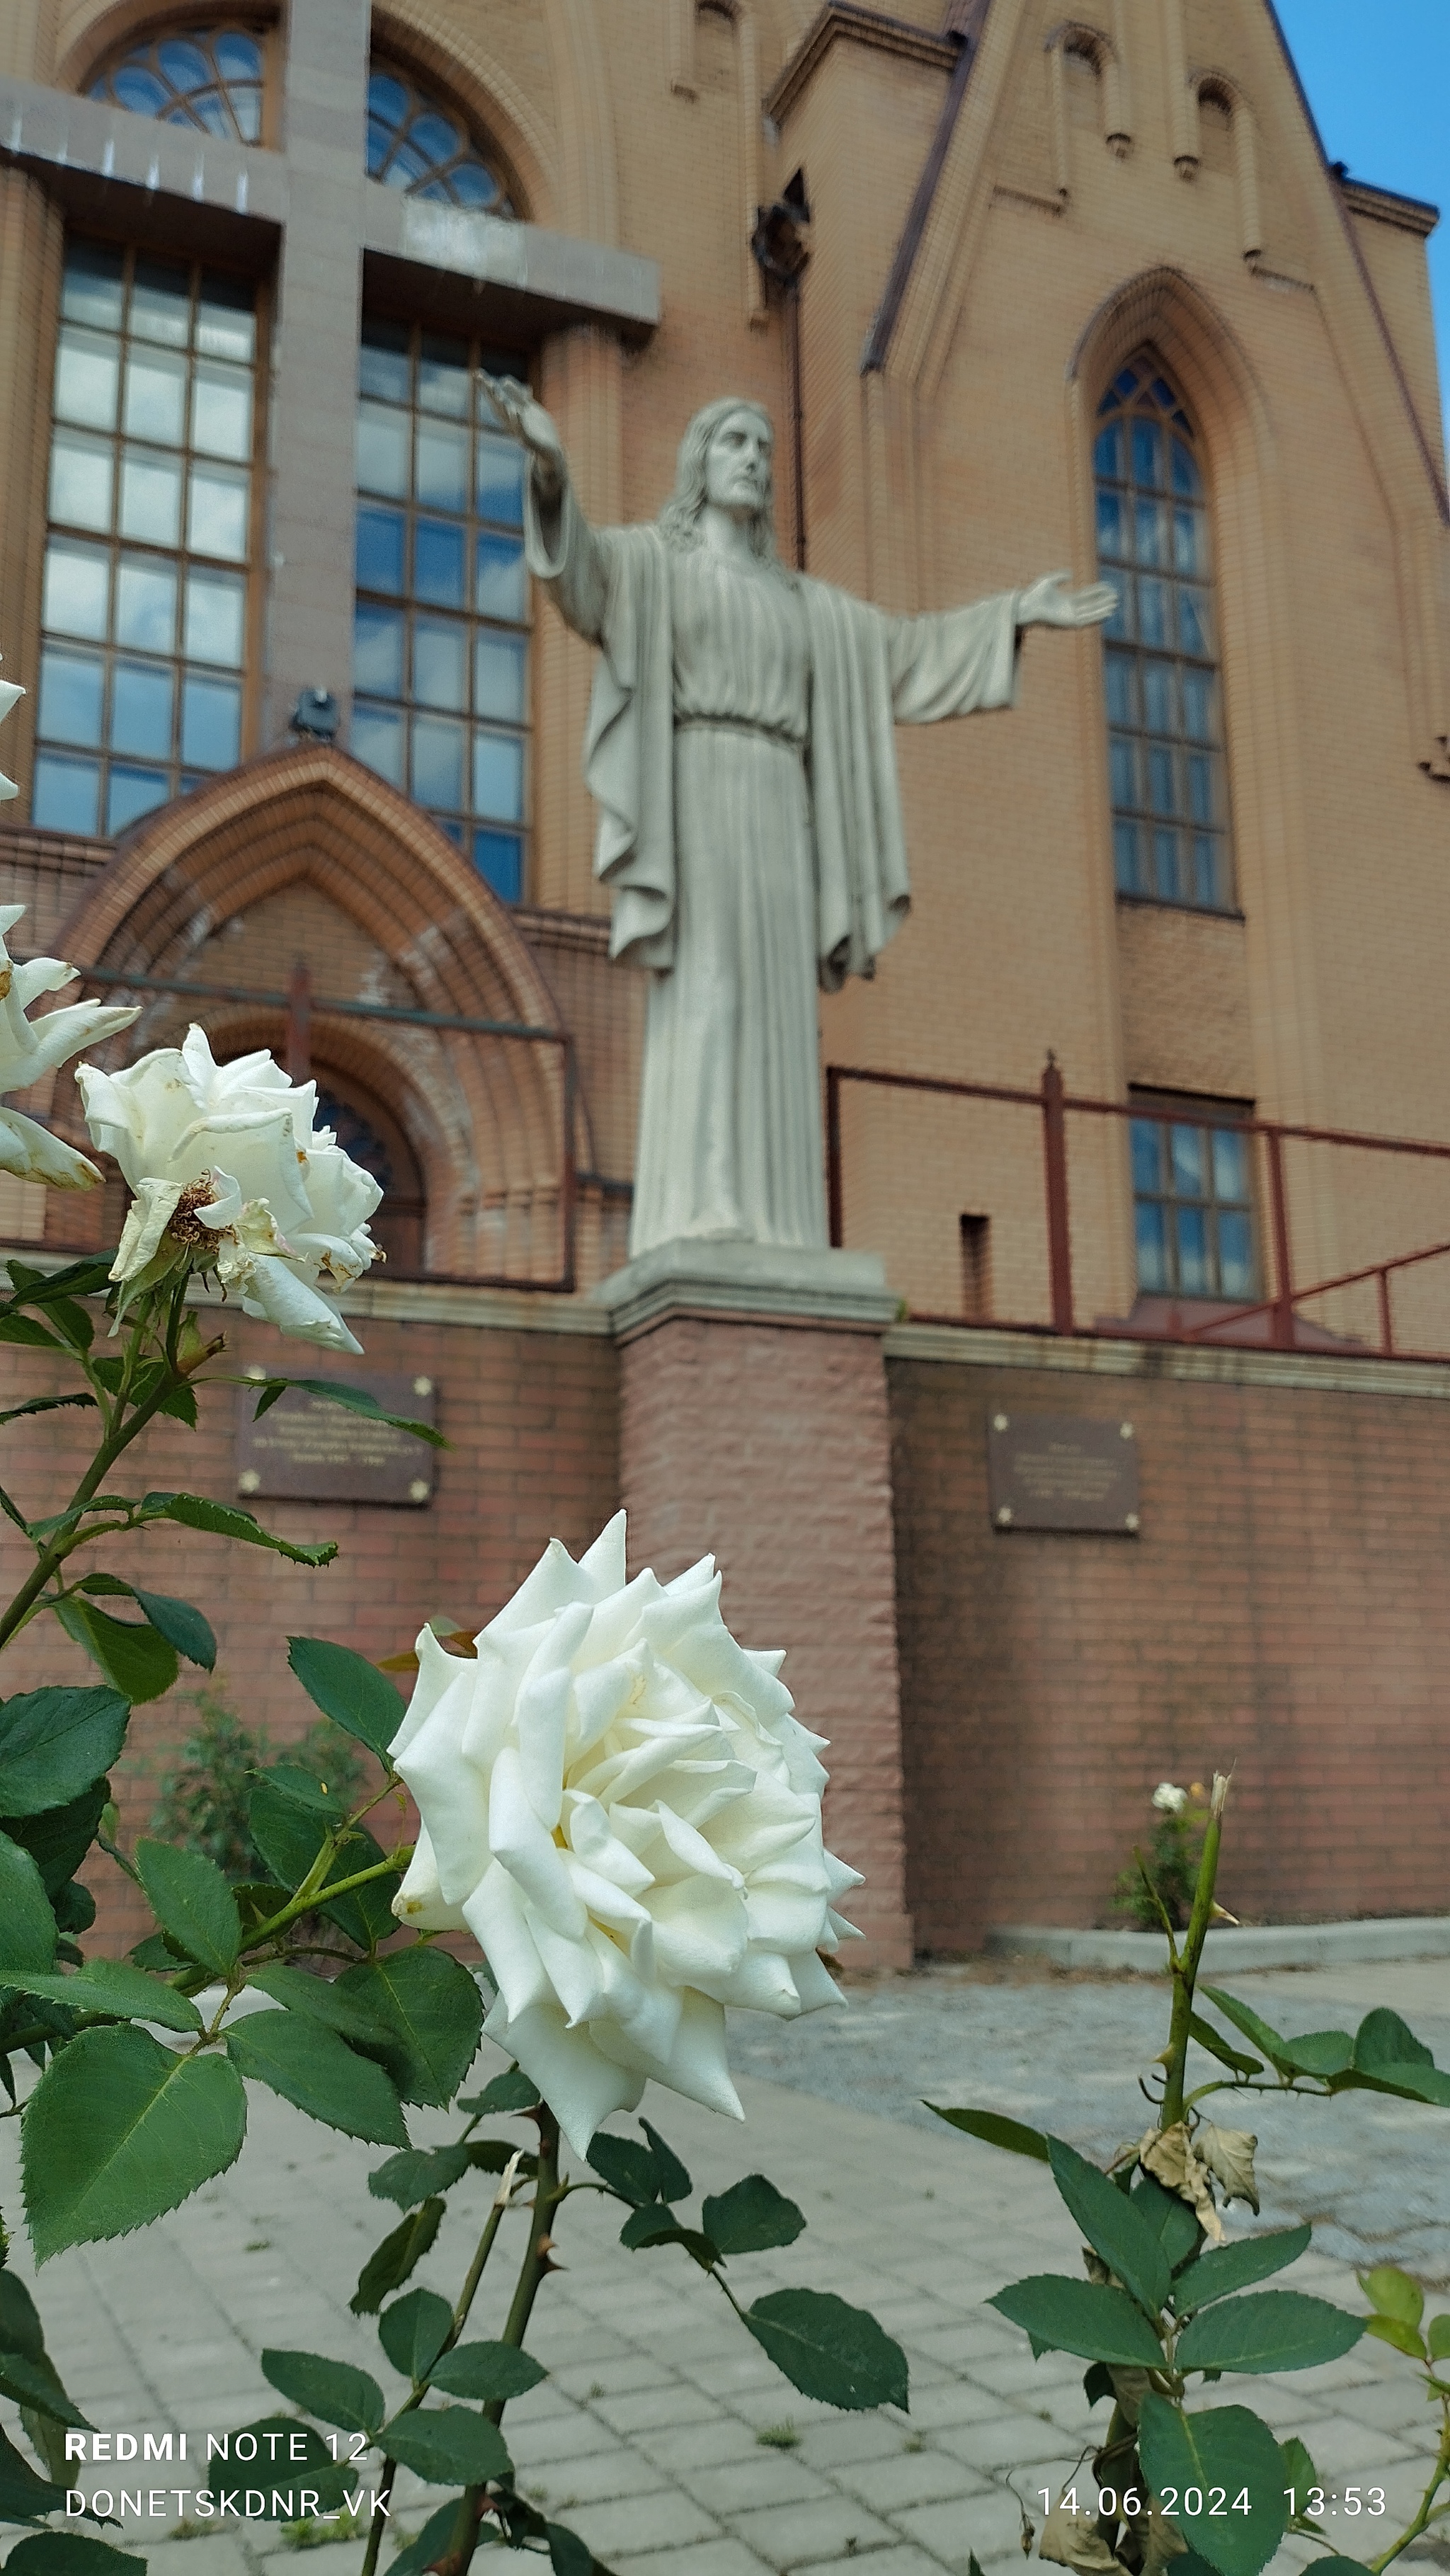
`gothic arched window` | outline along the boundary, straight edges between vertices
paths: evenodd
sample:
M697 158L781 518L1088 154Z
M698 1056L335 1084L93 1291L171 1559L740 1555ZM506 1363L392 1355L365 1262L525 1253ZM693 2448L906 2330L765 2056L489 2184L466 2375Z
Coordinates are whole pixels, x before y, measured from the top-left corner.
M1119 608L1104 629L1116 883L1120 893L1206 909L1231 910L1234 900L1221 695L1213 598L1209 518L1198 437L1180 398L1151 353L1144 351L1120 371L1101 403L1094 452L1098 552L1102 573L1119 592Z
M254 143L261 138L264 77L264 55L262 31L240 26L224 26L165 33L125 51L91 84L90 95L144 116L205 131L231 141Z
M402 71L374 60L368 90L367 167L370 176L413 196L510 217L516 212L496 172L474 144L461 120L414 84Z

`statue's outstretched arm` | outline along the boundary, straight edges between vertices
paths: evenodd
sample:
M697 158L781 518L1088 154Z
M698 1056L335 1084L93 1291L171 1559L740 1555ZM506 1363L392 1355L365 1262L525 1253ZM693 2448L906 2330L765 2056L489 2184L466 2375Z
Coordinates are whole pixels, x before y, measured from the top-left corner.
M526 550L531 570L544 581L566 621L589 640L598 641L607 590L607 573L600 541L583 516L572 489L566 455L557 424L524 384L510 378L482 377L488 401L501 427L520 444L528 463L525 520Z
M1070 573L1064 570L1046 575L1018 595L1016 622L1019 630L1036 625L1064 628L1081 628L1102 622L1112 615L1117 604L1117 593L1109 583L1097 582L1078 590L1069 589Z

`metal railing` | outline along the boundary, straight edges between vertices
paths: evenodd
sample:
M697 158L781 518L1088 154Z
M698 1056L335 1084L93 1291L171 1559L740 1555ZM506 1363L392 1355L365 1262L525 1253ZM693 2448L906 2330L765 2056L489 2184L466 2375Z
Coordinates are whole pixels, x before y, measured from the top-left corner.
M1240 1328L1266 1317L1268 1347L1284 1350L1305 1347L1303 1302L1373 1281L1376 1289L1378 1350L1389 1357L1446 1358L1450 1352L1405 1351L1397 1338L1390 1282L1401 1273L1450 1254L1450 1239L1382 1257L1328 1278L1299 1283L1294 1276L1285 1147L1291 1144L1336 1147L1450 1166L1450 1144L1248 1117L1214 1117L1211 1106L1182 1099L1164 1107L1140 1097L1121 1102L1069 1094L1060 1068L1050 1052L1037 1090L834 1063L826 1068L827 1177L830 1243L844 1243L845 1186L842 1103L846 1085L1007 1105L1033 1110L1039 1122L1044 1195L1049 1324L996 1315L918 1313L916 1320L1189 1343L1249 1339ZM1263 1143L1272 1293L1249 1303L1154 1291L1154 1303L1166 1309L1161 1321L1114 1320L1110 1325L1082 1325L1076 1320L1069 1180L1068 1121L1071 1116L1227 1130ZM1365 1336L1320 1336L1313 1338L1365 1349Z

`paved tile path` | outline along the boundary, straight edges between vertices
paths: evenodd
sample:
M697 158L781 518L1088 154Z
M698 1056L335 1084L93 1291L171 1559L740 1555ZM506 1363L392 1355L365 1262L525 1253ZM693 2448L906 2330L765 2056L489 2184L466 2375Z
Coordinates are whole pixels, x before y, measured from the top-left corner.
M795 2568L909 2576L964 2569L973 2550L990 2576L1018 2567L1019 2506L1071 2472L1091 2434L1077 2363L1030 2349L983 2301L1004 2282L1034 2269L1078 2267L1078 2240L1043 2171L950 2134L915 2106L920 2095L996 2102L1101 2148L1143 2123L1133 2078L1163 2038L1163 1990L1140 1982L996 1984L942 1976L891 1982L786 2036L760 2026L738 2034L745 2129L664 2096L646 2104L705 2190L758 2168L799 2199L811 2223L795 2247L732 2267L741 2295L800 2280L869 2305L909 2352L911 2414L837 2415L794 2396L682 2252L622 2253L615 2206L581 2193L563 2212L564 2273L547 2285L530 2340L551 2376L505 2419L521 2480L623 2576L750 2576ZM264 2343L328 2351L358 2362L400 2394L371 2326L346 2310L359 2267L389 2216L364 2188L379 2151L336 2138L257 2090L248 2145L237 2168L158 2229L57 2259L38 2284L51 2342L76 2399L102 2429L188 2429L193 2463L208 2430L227 2431L278 2405L256 2359ZM1263 2223L1312 2215L1322 2234L1294 2281L1362 2306L1346 2256L1400 2257L1444 2286L1450 2273L1450 2113L1357 2103L1260 2107L1261 2160L1273 2178ZM1366 2342L1338 2364L1246 2392L1275 2427L1303 2432L1324 2478L1382 2484L1396 2513L1420 2492L1425 2434L1410 2364ZM1298 2030L1352 2022L1374 2002L1394 2002L1450 2063L1445 1963L1235 1979L1266 2015ZM357 2544L293 2557L270 2524L229 2522L225 2537L170 2541L178 2507L168 2498L156 2521L125 2533L168 2576L357 2576ZM454 2289L488 2197L481 2176L459 2187L421 2280ZM508 2238L474 2315L496 2332L508 2282ZM1331 2547L1374 2553L1373 2525L1333 2524ZM13 2126L4 2128L0 2195L16 2211ZM421 2490L400 2488L397 2527L411 2533L425 2510ZM1450 2565L1444 2546L1406 2561L1418 2576ZM1295 2543L1282 2565L1319 2554Z

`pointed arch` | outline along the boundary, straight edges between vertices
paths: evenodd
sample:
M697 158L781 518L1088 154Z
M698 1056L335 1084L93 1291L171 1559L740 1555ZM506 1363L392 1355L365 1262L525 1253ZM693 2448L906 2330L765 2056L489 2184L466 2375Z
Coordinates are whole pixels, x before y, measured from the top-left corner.
M390 1101L425 1172L429 1215L426 1268L455 1277L557 1280L563 1273L575 1119L568 1036L545 978L507 909L430 820L387 784L331 745L309 744L260 758L138 824L65 926L66 955L110 975L234 987L220 933L299 889L311 889L340 921L333 957L312 956L314 1053ZM276 953L254 1004L246 989L199 1012L229 1045L280 1043L285 1027L274 994L295 961ZM126 1042L133 1053L172 1037L185 1002L136 986L144 1017ZM328 1013L328 1001L359 1000L439 1018L494 1022L498 1033L452 1030L421 1022ZM338 961L349 947L353 990L337 990Z

